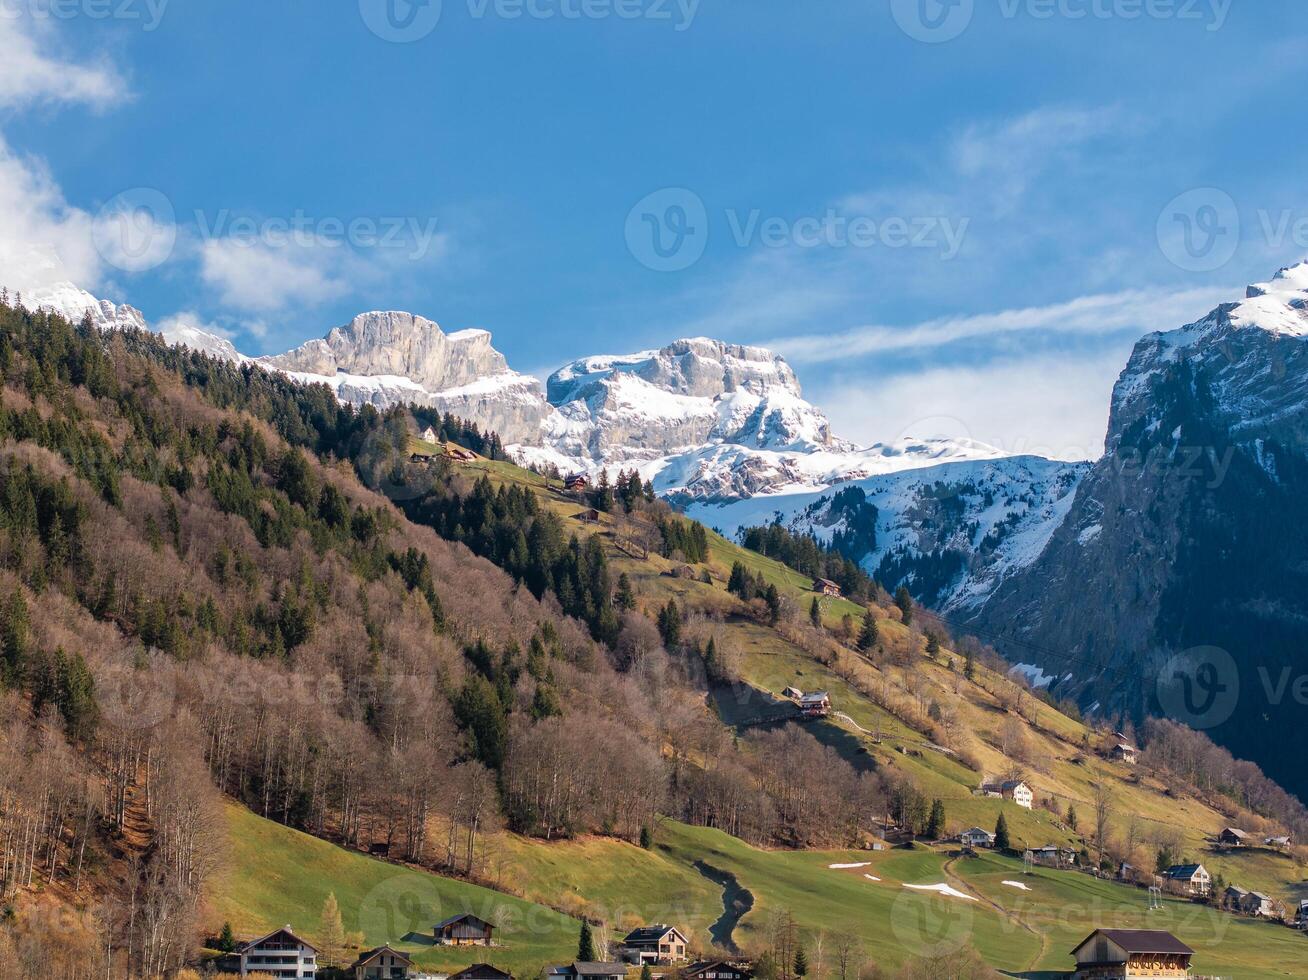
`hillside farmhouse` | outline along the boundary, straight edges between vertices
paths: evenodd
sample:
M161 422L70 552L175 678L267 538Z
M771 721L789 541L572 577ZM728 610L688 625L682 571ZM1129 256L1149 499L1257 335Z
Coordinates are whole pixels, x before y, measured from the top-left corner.
M1133 746L1126 743L1118 743L1113 748L1110 754L1114 760L1123 762L1134 766L1138 760L1138 750Z
M1162 876L1169 888L1181 894L1205 896L1209 893L1211 886L1211 877L1208 871L1200 864L1175 865L1167 869Z
M419 435L422 441L433 445L438 443L438 437L433 427L429 426Z
M635 965L663 965L687 961L688 940L677 928L664 924L643 926L633 930L623 939L621 958Z
M457 946L491 946L494 926L482 919L469 913L464 913L446 919L434 926L434 935L438 944Z
M986 796L1011 800L1023 808L1032 809L1034 798L1034 793L1026 783L1017 779L999 782L987 782L982 784L981 791Z
M1133 980L1137 978L1190 978L1193 950L1167 932L1154 930L1097 929L1070 953L1076 960L1076 969L1073 975L1074 980Z
M1227 827L1220 832L1217 839L1219 844L1223 846L1235 847L1246 846L1250 843L1250 836L1247 832L1235 828Z
M811 589L815 592L826 596L838 598L842 597L842 590L838 583L831 580L823 578L816 578Z
M974 827L959 835L960 843L966 846L977 847L993 847L995 842L995 835L981 828Z
M798 705L801 716L806 719L826 718L831 712L831 701L828 692L816 692L803 695L798 699Z
M290 925L286 926L260 938L240 945L234 953L238 975L265 974L281 980L311 980L317 976L316 947L294 934Z
M570 493L583 493L589 488L589 482L587 478L584 474L572 474L565 478L564 483L564 490Z

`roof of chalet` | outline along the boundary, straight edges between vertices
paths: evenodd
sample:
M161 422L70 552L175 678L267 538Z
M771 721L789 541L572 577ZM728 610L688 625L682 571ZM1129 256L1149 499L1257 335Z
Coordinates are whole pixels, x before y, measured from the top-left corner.
M823 578L816 578L813 585L817 586L828 587L838 589L840 588L839 584L829 579Z
M477 963L469 966L458 972L451 975L447 980L491 980L491 978L506 978L506 980L512 980L512 974L489 964Z
M812 703L817 704L829 701L830 697L828 692L822 691L800 695L800 699L801 703Z
M1186 864L1173 866L1167 869L1163 874L1164 877L1173 878L1179 878L1188 880L1192 878L1201 870L1205 870L1201 864Z
M349 971L364 966L375 957L383 953L389 953L403 961L403 965L412 965L412 959L406 954L386 944L361 953L354 963L349 967Z
M1072 952L1073 956L1097 935L1103 935L1129 953L1164 953L1193 954L1193 950L1168 932L1156 930L1099 929L1089 935Z
M465 920L474 922L493 929L493 924L471 913L462 913L450 917L438 923L434 926L434 930L439 930L445 927Z
M627 967L626 963L584 961L586 962L575 962L549 968L549 973L566 974L574 973L578 976L600 976L625 975Z
M316 953L317 947L295 934L289 924L269 933L255 940L240 944L237 949L238 953L245 952L258 946L280 933L285 933L298 943L307 949Z
M1228 827L1222 830L1219 836L1226 835L1231 835L1243 840L1244 839L1248 839L1249 835L1248 832L1236 828Z
M634 929L625 937L624 942L629 943L655 942L660 939L670 931L675 931L680 935L680 931L669 925L662 924L644 926Z

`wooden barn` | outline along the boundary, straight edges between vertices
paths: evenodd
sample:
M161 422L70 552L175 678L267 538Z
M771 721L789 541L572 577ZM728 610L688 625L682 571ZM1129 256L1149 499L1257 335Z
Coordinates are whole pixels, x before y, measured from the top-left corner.
M494 926L482 919L469 913L464 913L443 920L434 927L434 933L437 943L441 945L464 946L492 946Z

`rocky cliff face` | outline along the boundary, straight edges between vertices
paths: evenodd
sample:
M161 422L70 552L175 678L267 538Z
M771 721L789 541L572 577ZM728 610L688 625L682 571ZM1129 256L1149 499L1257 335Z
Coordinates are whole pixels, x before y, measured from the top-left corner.
M343 401L380 407L411 403L451 412L498 432L506 442L537 442L549 409L537 380L511 371L503 355L491 345L491 335L483 330L465 330L446 335L434 321L405 312L373 312L357 315L349 324L331 330L323 340L313 340L285 354L259 359L262 364L302 380L329 384Z
M60 314L75 323L80 322L84 316L89 315L96 326L103 330L132 328L144 330L148 328L140 311L126 304L117 305L107 300L98 299L85 290L71 283L63 282L47 287L28 291L22 295L23 304L30 309L47 309Z
M1271 282L1251 287L1244 302L1225 304L1197 323L1140 340L1114 391L1106 453L1081 484L1069 512L1038 559L1004 583L968 619L1011 652L1061 678L1055 689L1103 711L1162 712L1210 732L1237 755L1256 759L1275 779L1303 795L1308 789L1303 766L1278 748L1303 717L1290 682L1308 672L1308 326L1308 264L1284 271Z

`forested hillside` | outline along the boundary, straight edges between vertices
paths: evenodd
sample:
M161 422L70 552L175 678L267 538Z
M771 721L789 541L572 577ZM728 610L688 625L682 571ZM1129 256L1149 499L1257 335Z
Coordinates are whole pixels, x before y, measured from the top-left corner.
M1119 857L1150 864L1163 848L1194 855L1227 819L1266 829L1304 827L1303 809L1251 768L1224 758L1194 733L1155 730L1139 772L1114 764L1102 753L1112 732L1088 726L1010 679L991 652L863 578L848 579L859 601L814 598L809 577L688 523L627 474L578 500L544 477L499 461L498 439L450 417L340 406L330 391L170 347L148 333L112 332L0 303L0 636L6 720L0 739L0 887L14 912L0 921L0 958L35 976L55 961L67 977L156 976L193 962L214 930L210 897L242 907L215 875L225 850L224 796L258 815L353 849L388 842L391 858L564 905L539 883L545 847L593 834L657 847L661 818L707 827L765 846L860 848L891 830L936 837L1010 813L1015 845L1065 841L1098 865ZM1042 806L1029 813L974 793L982 778L1021 774L1040 792ZM765 532L758 546L814 570L841 573L844 559ZM780 690L829 688L837 713L805 728ZM1260 872L1277 888L1303 877L1297 855L1279 855ZM414 438L425 425L480 455L464 462ZM584 899L572 912L608 925L614 911ZM764 943L757 921L745 935Z

